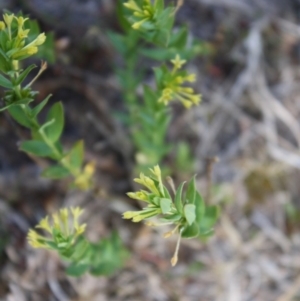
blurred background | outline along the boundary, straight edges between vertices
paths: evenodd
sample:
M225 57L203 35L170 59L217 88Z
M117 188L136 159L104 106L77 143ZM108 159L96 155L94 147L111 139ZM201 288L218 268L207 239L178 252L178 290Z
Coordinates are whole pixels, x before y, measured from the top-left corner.
M67 183L40 178L41 166L17 149L20 130L5 114L0 114L0 301L67 301L103 301L107 300L154 301L277 301L300 300L300 93L300 0L186 0L177 15L176 25L187 24L192 38L209 44L209 51L187 63L188 70L197 74L196 90L203 95L202 103L191 110L185 110L177 103L172 108L174 117L168 135L168 141L184 141L190 148L193 167L186 171L175 171L175 178L182 181L197 173L197 185L201 192L222 208L222 214L214 235L206 244L196 239L182 241L178 265L172 269L169 262L176 244L176 238L162 239L163 228L154 229L122 220L120 213L139 205L126 198L125 193L133 190L134 150L126 128L118 115L125 110L120 87L113 66L123 61L114 49L107 35L108 31L121 32L116 15L116 0L0 0L0 8L27 14L38 21L43 31L53 33L55 57L48 53L49 67L33 87L40 92L37 101L52 93L52 102L63 100L66 113L66 125L62 142L67 147L79 139L85 139L86 160L93 160L97 165L96 190L89 192L69 191ZM96 278L87 275L77 279L65 276L63 263L54 253L30 248L25 240L28 229L36 224L44 215L64 206L79 205L86 209L83 220L88 223L87 235L94 242L116 230L131 254L124 268L113 276ZM151 61L146 60L142 62L149 71L148 77L152 76ZM211 192L208 191L210 169L212 177ZM215 156L219 160L212 165Z

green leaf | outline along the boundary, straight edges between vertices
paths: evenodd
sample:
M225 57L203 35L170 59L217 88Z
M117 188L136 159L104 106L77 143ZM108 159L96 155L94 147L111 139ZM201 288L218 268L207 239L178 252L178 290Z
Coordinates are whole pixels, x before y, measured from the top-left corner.
M163 214L165 214L169 212L171 208L172 201L170 199L162 198L160 200L160 207L162 211Z
M193 225L188 226L188 225L184 227L184 228L181 235L184 238L188 238L197 237L199 233L199 229L196 223L191 224Z
M200 192L196 191L195 199L195 203L194 203L196 207L196 220L199 225L205 213L205 205L204 201L202 197L199 193Z
M58 165L53 165L55 166L51 166L43 170L42 175L44 177L52 179L59 179L67 177L70 173L69 170L68 170L62 166Z
M6 53L0 48L0 53L2 57L3 57L6 62L9 62L9 59Z
M4 107L0 108L0 112L10 108L10 107L17 106L23 104L27 105L34 100L31 98L23 98L23 99L16 101Z
M89 270L89 265L87 264L73 264L75 265L70 265L66 270L66 272L69 276L78 277L82 276L85 273Z
M170 222L170 221L174 222L179 221L182 217L182 215L178 214L171 214L173 215L168 215L160 219L165 222Z
M179 50L180 49L182 49L186 47L188 35L188 32L186 27L182 27L177 33L173 35L170 42L170 46L174 47Z
M166 49L159 48L157 49L142 48L139 52L143 55L150 58L160 61L167 60L173 58L177 52L173 54L171 53L170 55L170 48ZM172 52L174 52L173 50Z
M53 105L48 113L46 120L46 122L51 122L49 121L54 120L54 122L48 126L45 130L45 134L47 135L48 139L52 141L52 142L56 142L60 137L62 133L64 125L64 113L63 106L61 102L58 102Z
M10 106L8 109L8 111L14 120L18 122L20 124L25 127L30 128L32 127L31 121L25 113L20 106Z
M84 157L84 143L81 139L80 141L76 142L72 149L71 150L65 158L66 158L72 167L72 168L76 169L80 169L82 165Z
M196 189L195 184L195 177L197 176L195 176L189 181L186 194L185 199L186 199L186 203L193 204L194 204L195 200Z
M52 241L44 240L42 242L49 246L51 249L56 250L58 251L59 249L56 243Z
M199 234L199 238L203 241L204 241L208 240L206 239L214 235L215 232L214 229L211 229L207 231L202 231L200 230Z
M155 10L159 13L161 13L164 8L164 0L155 0L154 5Z
M0 74L0 86L4 87L5 88L12 89L13 87L13 86L10 80L7 79L7 78Z
M10 70L10 68L9 64L5 59L1 53L0 54L0 69L2 72L6 72Z
M195 221L196 217L196 214L195 209L196 209L195 205L191 204L188 204L184 206L184 214L187 221L189 225L193 225L191 224Z
M159 14L157 23L156 24L157 28L161 29L162 28L164 29L162 30L166 30L170 33L168 34L171 35L171 31L174 23L175 17L175 8L173 7L169 7L165 9Z
M35 67L36 69L36 65L33 64L29 66L19 75L19 77L15 80L14 85L16 86L20 85L25 79L27 77L31 70L32 71Z
M44 107L47 103L49 99L52 95L53 94L49 94L46 98L35 107L31 110L31 115L32 117L36 117Z
M185 183L184 181L183 183L181 183L176 192L175 198L174 202L175 206L179 213L182 213L183 211L182 194L183 187Z
M206 232L210 230L215 224L216 223L219 216L220 211L218 206L207 206L204 215L200 222L199 229L200 227L200 232Z
M170 194L168 189L163 185L164 195L165 197L171 200L172 200L172 198Z
M154 72L156 81L156 83L159 89L162 88L162 85L166 72L168 72L167 68L164 66L162 66L158 68L154 68Z
M29 141L25 141L21 143L20 150L24 151L31 154L42 157L47 157L51 155L52 155L52 151L50 147L45 143L42 141L31 140Z
M72 261L78 262L85 263L84 261L88 262L87 261L89 257L89 253L91 252L91 245L82 235L80 238L72 248L75 249L70 259Z
M124 0L118 0L117 3L117 7L116 9L118 21L120 25L125 32L132 30L131 25L126 18L127 13L125 12L129 11L124 7Z
M152 40L153 43L159 46L168 47L169 42L171 34L169 30L167 29L160 29L155 35ZM164 28L163 26L162 28Z
M157 92L153 91L149 86L144 85L144 98L145 102L149 108L153 107L157 101L158 97L158 96ZM151 114L151 117L153 117L153 114Z
M107 275L107 276L113 273L115 269L115 265L111 262L104 262L100 264L99 263L96 267L92 267L90 273L95 276Z
M124 42L125 38L123 35L115 33L110 31L107 34L111 42L116 50L123 55L126 53L127 49L127 48Z

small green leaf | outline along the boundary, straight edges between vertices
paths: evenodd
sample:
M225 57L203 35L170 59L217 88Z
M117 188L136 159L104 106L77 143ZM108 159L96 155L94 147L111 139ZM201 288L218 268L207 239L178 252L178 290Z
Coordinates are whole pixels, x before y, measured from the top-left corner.
M185 199L186 197L186 203L193 204L194 204L195 200L196 187L195 186L195 177L197 176L195 176L189 181L186 194Z
M200 227L200 232L206 232L210 230L215 224L216 223L219 216L220 211L218 206L207 206L203 218L201 219L199 227Z
M167 198L171 200L172 198L167 188L163 185L164 196Z
M75 143L75 144L65 158L70 164L74 169L80 169L82 165L84 157L84 142L81 140Z
M5 88L12 89L13 87L13 86L10 80L9 80L2 75L0 73L0 86L4 87Z
M113 262L103 262L94 267L92 267L90 273L95 276L107 275L105 276L107 276L113 273L115 269L115 266Z
M191 204L188 204L184 206L184 214L187 221L189 225L193 225L191 224L195 221L196 217L196 214L195 209L196 209L195 205Z
M132 29L131 26L131 25L126 18L126 13L128 9L126 9L124 5L124 1L122 0L118 0L117 3L116 11L117 15L118 21L119 24L126 33Z
M191 224L193 225L188 226L188 225L184 227L184 228L181 235L184 238L190 238L198 236L199 232L199 229L196 223Z
M124 42L125 42L125 36L124 36L120 34L115 33L115 32L110 31L107 33L108 37L116 50L123 55L125 55L127 50L127 48Z
M46 98L35 107L31 110L31 115L32 117L36 117L44 107L47 103L49 99L52 95L53 94L49 94Z
M44 240L45 241L41 241L50 247L51 249L56 250L58 251L59 249L56 243L52 241Z
M6 53L0 48L0 52L1 56L5 59L6 62L9 62L9 59Z
M20 106L10 106L8 109L8 111L13 119L17 121L17 122L23 126L28 128L32 128L31 120L28 117Z
M178 212L182 213L183 211L182 194L183 187L185 183L184 181L183 183L181 183L176 192L174 203L176 208L178 211Z
M0 111L3 111L13 106L23 105L23 104L27 105L34 100L32 99L34 98L22 98L22 99L15 101L4 107L0 108Z
M31 140L29 141L25 141L21 143L20 150L24 151L31 154L42 157L47 157L51 155L52 155L52 151L50 147L45 143L42 141Z
M195 199L195 203L194 203L196 207L196 220L199 225L204 215L205 211L205 205L204 201L202 197L199 193L200 192L196 191Z
M64 125L64 113L63 106L61 102L58 102L53 105L49 111L46 120L46 122L51 122L49 121L54 120L54 122L48 126L45 130L45 134L47 135L48 139L52 141L52 142L56 142L60 137L62 133Z
M177 49L182 49L186 47L187 40L188 36L188 32L186 27L182 27L178 32L171 37L170 46L174 47Z
M70 265L66 270L66 272L69 276L78 277L82 276L85 273L89 270L89 265L87 264L73 264L75 265Z
M32 64L33 65L28 66L19 76L16 80L14 84L16 86L20 85L25 79L30 72L31 71L35 68L36 68L36 65Z
M161 88L164 76L166 72L166 69L163 65L162 67L156 68L154 68L154 72L157 86L160 88Z
M162 211L163 214L165 214L169 212L171 208L172 201L170 199L162 198L160 200L160 207Z
M155 10L159 13L161 13L164 8L164 0L155 0L154 5Z
M206 239L212 236L213 234L214 236L215 231L214 233L214 229L209 229L211 230L205 230L207 231L200 230L199 234L199 238L203 241L204 241L208 240Z
M182 217L180 214L171 214L173 215L168 215L161 219L163 221L168 222L172 221L173 222L179 221Z
M43 170L42 175L44 177L52 179L59 179L64 178L70 175L70 174L69 170L68 170L62 166L58 165L53 165L55 166L51 166Z
M89 258L89 254L87 254L91 252L91 244L85 239L84 239L82 235L81 237L74 246L74 251L70 259L72 261L84 263L84 261L88 259Z

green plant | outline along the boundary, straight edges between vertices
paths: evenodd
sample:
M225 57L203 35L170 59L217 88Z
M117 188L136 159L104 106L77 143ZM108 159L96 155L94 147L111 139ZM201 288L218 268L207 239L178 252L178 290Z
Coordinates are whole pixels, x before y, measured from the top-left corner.
M183 26L177 30L173 30L174 19L178 6L166 6L163 0L152 1L148 0L131 0L126 2L118 1L118 17L124 31L124 35L110 32L109 36L114 46L124 59L124 67L116 67L129 115L128 117L123 115L123 120L128 124L136 150L136 160L139 170L144 170L162 161L175 147L165 140L171 119L171 111L167 105L174 100L178 100L187 108L199 104L201 97L191 88L183 84L195 82L196 78L194 74L190 74L182 68L186 61L197 55L207 52L207 44L196 41L189 42L187 28ZM137 90L145 76L146 70L141 69L141 61L146 58L162 62L160 66L154 68L156 83L155 88L144 85L142 97L138 97ZM170 70L168 61L173 65ZM186 166L190 165L190 160Z
M130 0L125 3L119 2L119 17L125 31L124 36L110 32L110 37L113 43L123 56L125 60L125 68L117 69L130 117L122 116L130 127L132 138L137 149L136 158L140 170L153 166L148 177L142 173L135 181L148 189L128 193L128 197L148 203L146 208L139 211L128 211L123 214L124 219L131 219L136 222L159 216L162 221L159 225L173 225L173 229L165 233L165 238L177 233L178 239L174 255L170 261L173 266L177 263L180 243L181 238L189 238L198 237L205 239L214 233L213 228L219 216L219 207L212 205L206 205L195 185L195 176L190 180L185 190L183 181L176 190L171 191L163 184L161 168L157 164L171 151L172 145L166 143L166 135L171 118L169 103L177 100L187 109L194 105L198 105L201 99L201 95L196 93L192 87L185 85L195 82L197 76L182 69L187 60L202 51L196 43L189 45L188 40L188 32L185 27L173 32L174 17L178 6L165 6L164 0ZM65 208L52 215L52 221L47 217L42 220L37 227L47 232L47 236L43 236L33 229L28 232L28 241L32 247L56 250L62 257L70 262L67 272L74 276L79 276L88 271L94 275L108 274L121 266L126 256L126 252L117 237L113 235L110 239L103 240L98 244L94 244L88 241L83 235L86 225L80 225L78 219L83 210L78 207L69 210ZM141 101L137 93L138 87L143 80L144 70L138 71L139 59L146 56L164 63L154 68L155 88L143 84L143 96ZM183 144L178 156L177 165L187 168L192 162L189 157L189 149ZM73 157L68 154L58 160L64 169L68 167L63 164L74 161L64 159ZM56 119L52 116L44 128L51 126ZM147 221L147 225L154 226L158 225L151 221ZM148 50L149 45L157 48ZM75 183L78 176L75 174Z
M55 103L49 110L44 122L40 122L39 114L47 104L51 95L47 96L43 101L36 105L32 106L35 97L39 92L32 90L32 85L47 67L46 63L42 63L40 69L34 78L29 83L24 84L32 70L37 66L31 65L24 69L20 66L22 61L34 55L39 54L39 50L46 41L46 37L44 33L39 33L39 29L34 22L20 15L18 16L6 12L3 16L4 21L0 21L0 86L5 89L4 96L2 99L3 105L0 110L8 112L13 119L22 126L30 130L31 136L30 140L22 141L19 149L31 155L41 157L46 157L58 163L45 169L42 174L46 177L54 179L64 178L71 175L74 179L74 186L83 189L88 189L91 185L91 181L94 170L94 166L90 163L83 167L84 153L83 141L76 142L70 151L64 151L60 139L64 126L64 112L62 102ZM45 49L40 51L45 52Z
M146 222L148 226L169 225L174 225L173 230L165 233L164 237L166 238L178 232L178 240L174 255L170 261L173 266L177 263L179 246L181 237L188 238L199 237L203 239L213 235L213 228L219 216L219 207L212 205L206 205L202 197L195 187L195 176L187 184L186 192L183 193L185 182L181 183L174 193L173 198L169 190L162 182L161 171L158 165L150 170L150 176L145 176L142 172L139 178L134 179L134 181L144 186L148 190L141 190L137 192L131 192L127 194L130 198L142 201L147 203L147 207L140 211L129 211L124 213L123 216L126 219L132 219L133 222L139 222L146 219L157 216L162 216L161 223Z
M77 277L87 272L95 276L104 275L109 275L113 273L123 265L124 261L127 257L127 251L122 245L120 239L116 233L112 233L111 237L104 239L97 243L92 243L83 236L87 224L80 224L78 220L84 211L78 207L74 207L61 209L59 212L54 213L51 219L47 216L35 227L46 232L45 236L32 229L28 232L28 241L31 246L35 248L43 248L57 251L61 258L69 262L69 265L66 271L68 275Z

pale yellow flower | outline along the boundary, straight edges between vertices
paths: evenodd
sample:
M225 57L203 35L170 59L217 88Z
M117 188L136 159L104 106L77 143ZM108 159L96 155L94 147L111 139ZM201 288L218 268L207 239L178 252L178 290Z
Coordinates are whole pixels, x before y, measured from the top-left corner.
M83 172L76 177L74 181L75 186L79 188L79 189L86 190L92 187L92 178L95 172L95 163L91 162L84 167Z
M178 100L188 109L194 105L198 105L201 100L201 94L196 94L193 88L189 87L181 86L187 82L196 82L196 75L192 73L185 75L179 73L178 70L182 68L182 67L186 62L186 60L182 60L178 54L171 61L174 66L173 70L169 74L169 79L163 83L165 87L162 90L161 95L158 100L158 102L162 102L166 105L173 100Z
M78 220L83 211L80 207L72 208L64 208L57 212L52 215L50 221L48 216L42 219L36 227L40 229L45 230L48 234L47 236L43 236L39 234L35 231L31 229L28 234L27 238L30 245L36 248L50 248L47 242L56 243L58 237L58 243L62 243L64 239L68 243L76 240L76 238L84 232L86 228L86 224L79 224Z
M175 69L181 69L182 67L186 62L186 60L181 60L180 56L179 55L178 53L172 61L171 59L172 64L173 64Z
M10 27L12 22L14 18L14 14L5 14L4 13L3 18L7 26Z
M4 30L6 27L5 23L2 21L0 21L0 31Z

